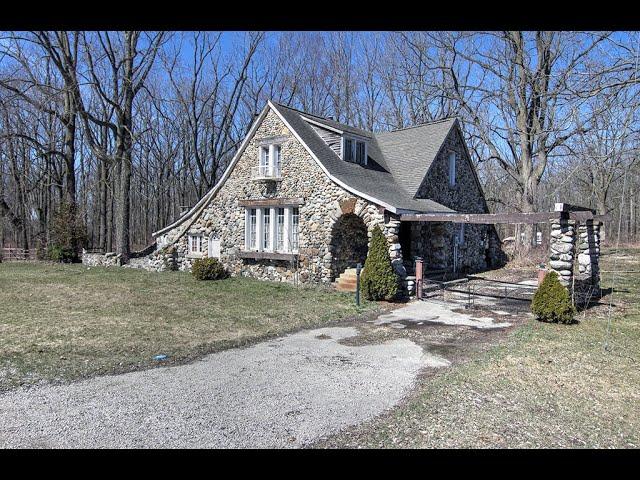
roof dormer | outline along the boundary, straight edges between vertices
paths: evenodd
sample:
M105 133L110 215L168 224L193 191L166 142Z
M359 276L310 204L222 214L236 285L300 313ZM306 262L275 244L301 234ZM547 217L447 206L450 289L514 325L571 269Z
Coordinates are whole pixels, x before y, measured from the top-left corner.
M367 138L352 131L346 131L318 120L303 115L302 118L307 121L321 138L342 160L362 165L367 165Z
M341 155L342 160L366 166L367 164L367 144L366 140L349 135L343 134L342 139Z

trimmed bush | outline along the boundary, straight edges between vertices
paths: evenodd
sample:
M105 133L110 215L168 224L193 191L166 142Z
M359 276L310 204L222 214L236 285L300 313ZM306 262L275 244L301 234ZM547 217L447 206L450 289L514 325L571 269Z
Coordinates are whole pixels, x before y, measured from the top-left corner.
M46 255L46 259L56 262L67 263L71 263L77 260L77 256L74 252L70 247L65 247L57 245L52 245L47 248Z
M195 278L199 280L215 280L222 279L227 277L227 273L221 262L214 258L204 258L202 259L197 259L193 262L192 269L192 273Z
M384 299L388 301L393 299L396 295L398 291L398 278L391 263L387 242L379 226L376 226L372 233L371 245L368 252L361 278L361 286L363 294L368 300L379 300Z
M556 272L548 272L534 295L531 306L532 311L538 320L548 322L554 322L567 324L572 323L576 312L575 308L572 304L568 290L560 283Z
M86 230L76 205L63 201L52 215L51 241L47 250L47 256L49 260L61 262L80 262L80 248L86 243L87 237Z

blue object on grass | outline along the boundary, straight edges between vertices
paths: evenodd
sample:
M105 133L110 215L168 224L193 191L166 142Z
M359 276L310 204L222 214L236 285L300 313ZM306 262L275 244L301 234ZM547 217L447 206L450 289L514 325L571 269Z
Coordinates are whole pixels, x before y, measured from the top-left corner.
M154 358L154 360L165 360L167 357L167 355L161 354L160 355L156 355Z

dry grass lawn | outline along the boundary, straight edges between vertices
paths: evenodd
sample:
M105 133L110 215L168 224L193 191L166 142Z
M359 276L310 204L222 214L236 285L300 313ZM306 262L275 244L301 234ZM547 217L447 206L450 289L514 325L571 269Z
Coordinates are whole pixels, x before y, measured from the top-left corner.
M87 268L80 265L5 262L0 264L0 391L41 382L65 382L97 374L116 373L163 364L185 362L216 350L235 346L306 327L315 326L362 314L376 308L375 304L366 304L357 309L352 296L317 288L305 288L241 278L234 278L213 282L197 282L189 273L177 272L155 273L123 268ZM159 354L168 355L168 360L160 362L152 358Z
M607 305L597 306L579 314L579 323L572 325L545 324L531 319L512 332L497 345L463 363L425 378L413 394L402 405L379 418L320 442L320 447L515 448L580 447L604 448L619 447L640 448L640 275L640 249L625 249L617 253L616 271L636 272L618 274L615 280L611 321L609 326ZM612 271L615 258L610 249L602 258L602 271ZM613 274L603 272L603 287L612 287ZM605 297L601 302L607 304L612 297Z

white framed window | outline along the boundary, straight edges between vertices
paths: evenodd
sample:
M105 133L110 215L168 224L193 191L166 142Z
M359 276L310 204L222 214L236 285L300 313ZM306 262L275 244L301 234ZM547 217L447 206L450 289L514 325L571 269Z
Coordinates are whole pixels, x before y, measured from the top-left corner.
M353 140L348 138L344 138L343 145L343 159L346 161L352 162L354 157L354 142Z
M279 207L281 208L277 208L277 214L276 237L277 238L276 249L278 251L285 251L285 208Z
M268 167L270 163L270 151L269 146L264 146L260 147L260 166L264 168Z
M456 169L457 153L455 152L450 152L449 155L449 182L450 186L455 186L456 184Z
M299 243L299 208L294 206L291 210L291 249L294 253L298 251Z
M298 207L278 207L266 208L246 208L245 213L245 250L250 251L266 251L284 253L297 253L299 242L299 230L300 216Z
M274 176L280 176L281 162L281 146L278 144L274 144L273 146L272 144L273 152L273 166Z
M213 258L220 259L221 255L221 242L219 238L215 237L213 233L209 236L208 251L208 257Z
M271 209L265 208L261 209L262 213L262 250L271 250L272 246L271 218Z
M342 159L349 162L357 163L361 165L367 165L367 145L365 141L355 139L348 137L343 137L342 146Z
M202 254L202 239L203 239L202 235L196 235L198 234L193 235L189 234L188 237L188 247L189 254Z
M457 228L456 237L456 241L457 245L463 245L464 243L465 224L463 222L462 224L458 224Z
M356 163L363 165L367 164L366 163L366 146L365 142L361 142L359 141L357 142L356 143L356 156L355 154Z
M263 145L259 147L259 151L258 166L254 168L254 175L263 178L280 177L281 159L281 144L273 144Z
M248 246L249 250L257 250L257 210L254 208L248 210L249 231L248 234Z

